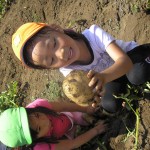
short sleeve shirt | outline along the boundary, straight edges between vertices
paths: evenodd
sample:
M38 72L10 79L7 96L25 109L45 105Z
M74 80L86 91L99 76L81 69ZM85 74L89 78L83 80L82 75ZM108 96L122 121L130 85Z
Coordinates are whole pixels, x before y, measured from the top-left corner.
M73 70L82 70L86 71L93 70L99 72L100 72L111 66L114 62L111 57L110 57L106 51L106 49L111 42L115 41L117 45L119 45L125 53L126 52L127 52L139 45L137 43L133 41L127 42L121 41L123 40L118 40L113 37L108 33L102 29L98 26L96 25L92 25L89 29L85 29L82 33L87 39L89 42L93 52L94 58L93 62L91 64L87 65L68 65L70 66L60 68L60 72L65 76L66 76Z

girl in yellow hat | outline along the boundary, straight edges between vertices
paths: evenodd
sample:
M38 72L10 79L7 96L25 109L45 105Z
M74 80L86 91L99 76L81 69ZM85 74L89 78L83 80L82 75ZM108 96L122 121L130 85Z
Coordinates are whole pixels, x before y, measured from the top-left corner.
M82 70L89 71L88 76L91 80L89 83L89 87L93 87L93 91L100 95L103 88L105 88L105 93L102 97L101 105L107 112L114 113L120 110L122 106L122 100L117 99L112 95L118 95L118 94L126 92L127 84L131 84L138 85L142 84L150 80L150 65L149 61L150 55L150 44L139 45L134 41L126 42L116 39L97 25L93 25L89 28L85 29L81 34L76 32L72 30L65 30L60 27L56 25L48 25L44 23L39 23L31 22L23 25L19 28L13 36L12 40L12 44L13 50L16 55L22 63L26 66L31 68L42 69L55 69L59 68L65 77L67 75L73 70Z

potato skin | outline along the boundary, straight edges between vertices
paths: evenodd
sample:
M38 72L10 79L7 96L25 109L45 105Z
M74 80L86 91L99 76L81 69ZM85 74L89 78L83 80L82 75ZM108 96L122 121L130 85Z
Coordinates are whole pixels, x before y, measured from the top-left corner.
M64 92L67 97L74 102L80 105L87 105L93 100L94 94L92 91L92 88L89 87L88 84L90 81L89 77L88 79L87 76L87 72L80 70L74 70L76 71L72 71L64 80L62 85L63 89Z

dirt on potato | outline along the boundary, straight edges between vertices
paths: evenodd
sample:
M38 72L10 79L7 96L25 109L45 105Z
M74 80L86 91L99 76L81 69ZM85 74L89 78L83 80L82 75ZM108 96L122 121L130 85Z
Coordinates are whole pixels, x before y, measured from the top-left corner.
M14 0L14 1L3 17L0 22L0 60L1 58L0 67L0 92L5 90L6 85L12 81L18 81L23 89L26 91L26 95L25 102L28 103L33 99L40 97L43 98L49 98L49 92L44 95L40 95L47 86L51 80L61 83L64 78L59 72L58 70L34 70L26 68L20 64L13 52L11 46L11 37L17 28L24 23L34 21L38 22L55 23L60 25L65 28L72 28L78 31L81 31L93 24L97 24L114 36L116 38L121 39L126 41L133 40L137 41L139 44L150 43L150 18L149 11L146 9L147 5L146 0L91 0L23 0ZM107 141L105 145L107 149L120 150L129 150L133 149L135 140L132 135L128 137L130 138L126 138L126 132L127 134L126 126L131 127L135 127L135 116L131 113L126 116L126 120L124 123L121 116L113 119L111 125L111 130L104 136ZM138 133L138 150L150 150L150 116L149 118L150 111L150 98L146 99L142 99L138 102L140 121Z
M90 104L93 99L94 101L94 94L92 90L93 89L89 87L88 84L90 81L90 80L87 76L87 72L80 70L76 70L74 71L73 71L68 75L67 76L63 81L62 86L64 94L72 101L80 105L85 106Z

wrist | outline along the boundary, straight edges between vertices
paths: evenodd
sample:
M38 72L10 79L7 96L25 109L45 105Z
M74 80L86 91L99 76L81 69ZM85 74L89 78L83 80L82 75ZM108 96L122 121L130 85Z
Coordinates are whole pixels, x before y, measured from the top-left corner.
M83 112L83 113L87 113L88 111L88 110L87 106L84 106L77 104L78 105L76 111Z
M88 113L88 106L81 106L82 108L82 112L84 113Z
M100 75L102 79L102 85L106 84L108 82L107 79L107 73L104 72L106 71L102 72L101 71Z
M92 127L92 131L95 137L96 136L98 135L98 131L95 126L93 129Z
M85 106L87 107L85 108L86 110L87 115L89 112L89 106Z

